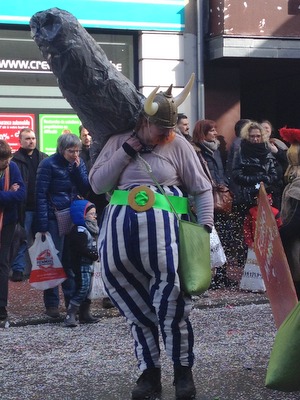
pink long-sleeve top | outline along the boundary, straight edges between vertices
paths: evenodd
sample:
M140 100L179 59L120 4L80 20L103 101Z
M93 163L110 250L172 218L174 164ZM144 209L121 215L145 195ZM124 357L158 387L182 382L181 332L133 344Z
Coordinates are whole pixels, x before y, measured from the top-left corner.
M182 136L176 135L174 140L170 143L161 145L157 145L151 153L142 154L142 156L151 167L153 174L161 186L181 186L189 194L194 196L196 209L199 223L211 226L213 225L213 202L211 185L192 146ZM130 136L132 132L115 135L110 137L91 169L89 176L90 183L94 192L98 194L109 192L115 189L127 190L136 185L153 185L153 181L139 159L134 159L127 154L121 146Z

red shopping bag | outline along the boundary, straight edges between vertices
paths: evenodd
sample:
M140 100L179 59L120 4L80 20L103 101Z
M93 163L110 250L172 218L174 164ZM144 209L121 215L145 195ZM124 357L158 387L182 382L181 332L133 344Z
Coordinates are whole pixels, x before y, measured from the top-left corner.
M39 290L44 290L58 286L61 283L67 278L61 262L58 257L58 252L54 244L51 236L49 232L45 232L45 240L42 242L42 235L39 231L35 236L35 240L33 244L29 249L29 254L32 265L32 268L29 279L29 283L35 288Z

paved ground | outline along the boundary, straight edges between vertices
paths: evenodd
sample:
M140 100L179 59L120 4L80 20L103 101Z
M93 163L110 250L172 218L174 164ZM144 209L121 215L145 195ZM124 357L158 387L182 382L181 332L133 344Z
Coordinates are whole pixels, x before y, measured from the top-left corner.
M62 317L54 322L44 314L42 293L30 287L29 282L9 283L8 321L0 323L1 352L0 363L0 374L1 400L129 400L132 387L139 374L134 356L132 340L126 322L115 309L106 310L102 308L101 300L93 302L93 313L101 317L99 323L90 325L81 325L73 329L64 328L63 321L65 310L61 307ZM203 295L194 299L194 307L191 316L195 337L195 364L193 369L197 393L196 400L300 400L300 392L286 393L266 389L264 383L269 357L276 333L276 329L266 294L243 292L236 290L210 290ZM163 390L160 400L174 400L174 394L172 365L166 356L161 342L162 354L162 376Z
M9 315L8 323L12 326L16 326L41 323L53 322L53 320L44 314L43 296L43 292L32 288L27 280L20 282L9 282L9 297L7 310ZM194 306L197 308L207 308L224 306L231 307L241 304L260 304L268 301L266 295L262 293L243 292L236 289L230 290L220 289L218 290L210 290L203 295L194 298ZM116 309L107 310L102 308L102 300L94 300L92 306L93 313L101 317L118 316L119 314ZM62 318L55 322L58 322L62 320L65 314L65 308L62 300L60 309ZM60 287L60 293L62 297L61 287ZM0 327L4 325L0 322Z

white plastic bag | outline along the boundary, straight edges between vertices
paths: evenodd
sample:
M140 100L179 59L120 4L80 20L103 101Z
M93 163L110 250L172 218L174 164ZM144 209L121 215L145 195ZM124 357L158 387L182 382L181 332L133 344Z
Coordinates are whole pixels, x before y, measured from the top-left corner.
M251 248L249 248L248 251L247 259L240 284L240 290L255 292L265 292L266 288L263 280L254 250Z
M58 286L61 283L67 278L64 270L58 256L58 252L54 244L51 236L49 232L45 232L45 240L42 242L42 233L38 232L35 236L34 244L28 250L30 258L32 264L32 268L29 279L29 283L35 288L39 290L44 290Z
M93 264L93 270L92 274L90 290L89 293L87 297L91 300L102 298L108 296L106 295L104 287L101 274L101 266L100 261L94 261Z
M211 269L223 266L226 262L227 260L218 234L214 226L213 225L212 231L210 235L210 249Z

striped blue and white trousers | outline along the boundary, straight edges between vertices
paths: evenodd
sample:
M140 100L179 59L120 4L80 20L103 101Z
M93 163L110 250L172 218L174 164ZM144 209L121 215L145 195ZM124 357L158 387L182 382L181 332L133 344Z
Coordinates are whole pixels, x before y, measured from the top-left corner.
M166 211L152 208L145 212L135 212L130 206L110 205L106 208L100 227L99 245L103 282L109 295L122 314L127 318L135 343L135 352L140 370L160 366L159 326L167 354L174 364L192 367L194 358L193 349L194 340L192 328L188 317L192 308L191 298L184 295L180 288L179 279L177 271L178 263L178 225L175 215Z

